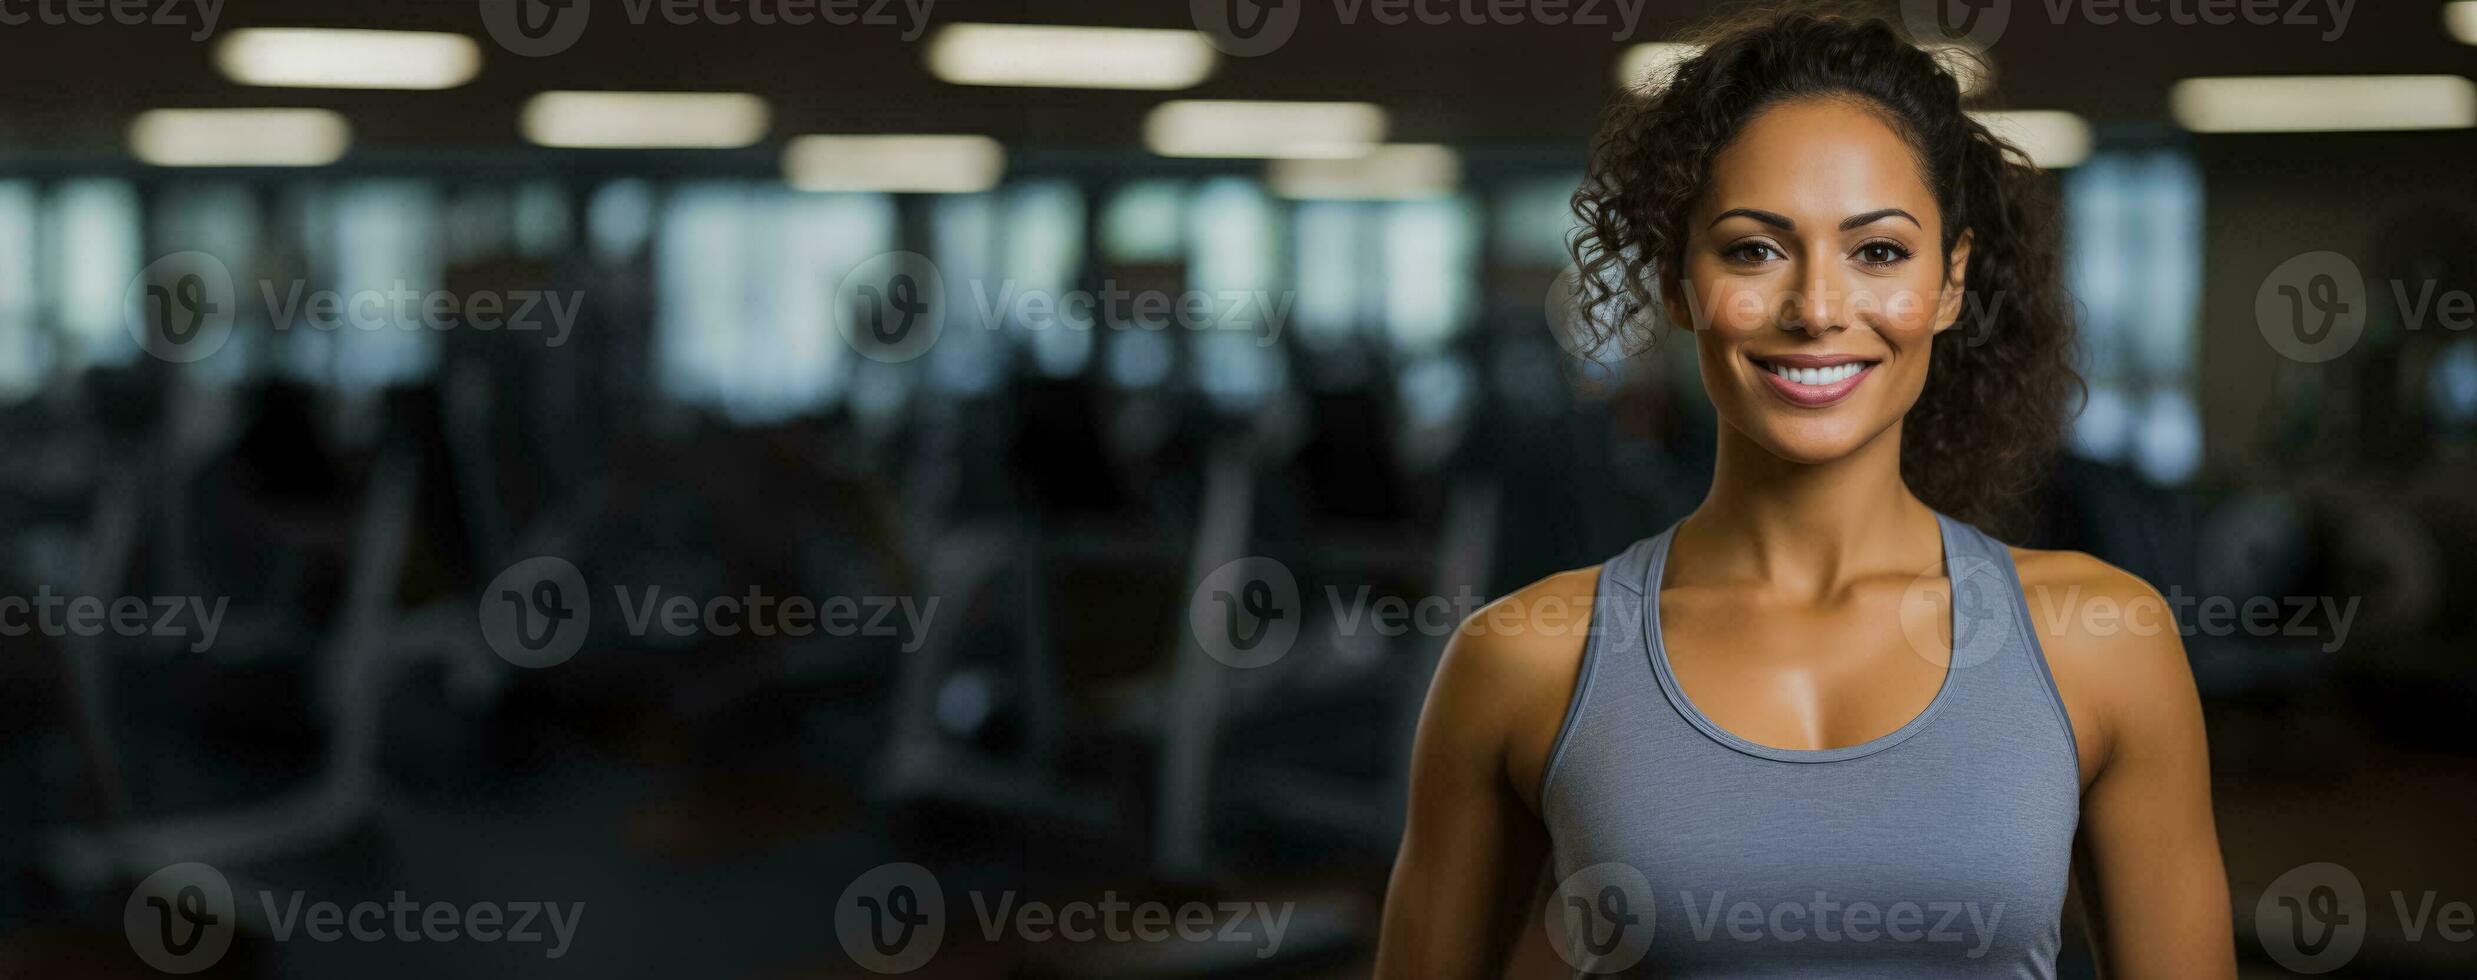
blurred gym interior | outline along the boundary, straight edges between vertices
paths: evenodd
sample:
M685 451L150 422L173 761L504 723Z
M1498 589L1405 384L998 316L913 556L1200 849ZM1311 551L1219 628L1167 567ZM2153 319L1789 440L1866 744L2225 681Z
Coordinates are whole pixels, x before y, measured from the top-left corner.
M29 0L0 41L0 596L18 597L0 677L0 976L151 977L126 928L141 879L184 861L212 865L245 898L237 937L202 977L872 977L836 933L837 896L873 869L904 862L933 871L949 906L942 947L920 977L1365 977L1399 830L1411 726L1450 625L1486 598L1609 555L1688 512L1707 486L1715 425L1687 342L1631 357L1579 358L1555 332L1573 193L1600 108L1674 52L1661 44L1711 3L1606 4L1599 22L1481 6L1232 2L595 3L580 34L541 33L560 3L233 1L205 24ZM2477 340L2464 305L2477 286L2477 4L2357 3L2344 23L2102 19L2016 2L1975 97L2009 117L2058 185L2090 394L2020 544L2088 551L2178 596L2210 727L2217 810L2247 976L2288 976L2254 933L2265 889L2294 867L2331 861L2361 881L2371 926L2343 976L2468 976L2477 948L2392 907L2476 902ZM574 943L277 940L254 903L262 890L325 901L582 902ZM982 925L977 904L1013 901L1284 906L1280 942L1055 941ZM1197 650L1192 599L1218 568L1252 557L1294 577L1296 642L1274 663L1235 670ZM508 572L538 555L572 564L593 603L578 649L553 666L518 664L485 635ZM2361 273L2359 330L2335 356L2297 357L2272 334L2284 268L2323 252ZM2350 132L2367 108L2270 93L2214 119L2188 79L2437 77L2434 93L2387 97L2408 121ZM665 597L843 600L844 630L669 629L633 604ZM893 260L938 325L924 351L872 348L862 271ZM148 628L26 627L46 600L139 597ZM218 281L225 276L208 353L149 342ZM1180 120L1224 100L1347 103L1332 116ZM404 32L408 47L270 27ZM706 99L598 102L561 93L700 93ZM2065 976L2094 975L2069 918ZM1331 124L1366 145L1297 150ZM1144 31L1012 35L1019 24ZM1217 17L1275 17L1243 37Z

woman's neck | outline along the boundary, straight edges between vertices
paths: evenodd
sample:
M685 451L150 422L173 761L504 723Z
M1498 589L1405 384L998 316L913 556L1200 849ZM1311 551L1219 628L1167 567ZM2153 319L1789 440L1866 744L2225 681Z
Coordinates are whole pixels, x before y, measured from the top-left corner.
M1830 596L1856 578L1893 572L1915 575L1930 568L1943 557L1932 511L1910 491L1900 474L1898 423L1847 456L1819 463L1801 463L1782 459L1724 422L1721 426L1713 483L1707 497L1679 528L1676 540L1690 560L1676 567L1678 584L1762 581L1799 595Z

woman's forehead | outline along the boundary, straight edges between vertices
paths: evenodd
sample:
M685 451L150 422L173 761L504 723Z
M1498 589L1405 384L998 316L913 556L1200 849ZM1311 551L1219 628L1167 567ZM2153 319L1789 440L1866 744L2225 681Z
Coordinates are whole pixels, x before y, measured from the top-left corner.
M1923 218L1935 204L1916 150L1881 112L1850 98L1813 98L1783 103L1757 112L1715 159L1698 213L1707 216L1740 206L1796 216L1800 213L1837 221L1840 217L1897 206Z

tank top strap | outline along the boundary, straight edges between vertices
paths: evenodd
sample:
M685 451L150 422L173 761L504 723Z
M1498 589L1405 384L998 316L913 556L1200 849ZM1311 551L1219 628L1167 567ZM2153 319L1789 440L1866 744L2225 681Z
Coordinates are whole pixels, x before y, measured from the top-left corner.
M2030 634L2022 587L2009 548L1971 524L1937 513L1937 518L1943 529L1946 554L1942 572L1949 585L1951 645L1955 675L1993 663L2026 664L2032 657L2044 663Z

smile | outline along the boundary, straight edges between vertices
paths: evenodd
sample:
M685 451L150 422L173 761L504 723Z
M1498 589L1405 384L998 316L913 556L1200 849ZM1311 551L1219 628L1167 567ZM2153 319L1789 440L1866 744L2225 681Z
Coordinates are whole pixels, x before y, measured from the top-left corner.
M1775 357L1751 358L1763 372L1769 387L1788 401L1803 407L1822 407L1841 401L1859 386L1877 362L1849 355L1784 355Z

